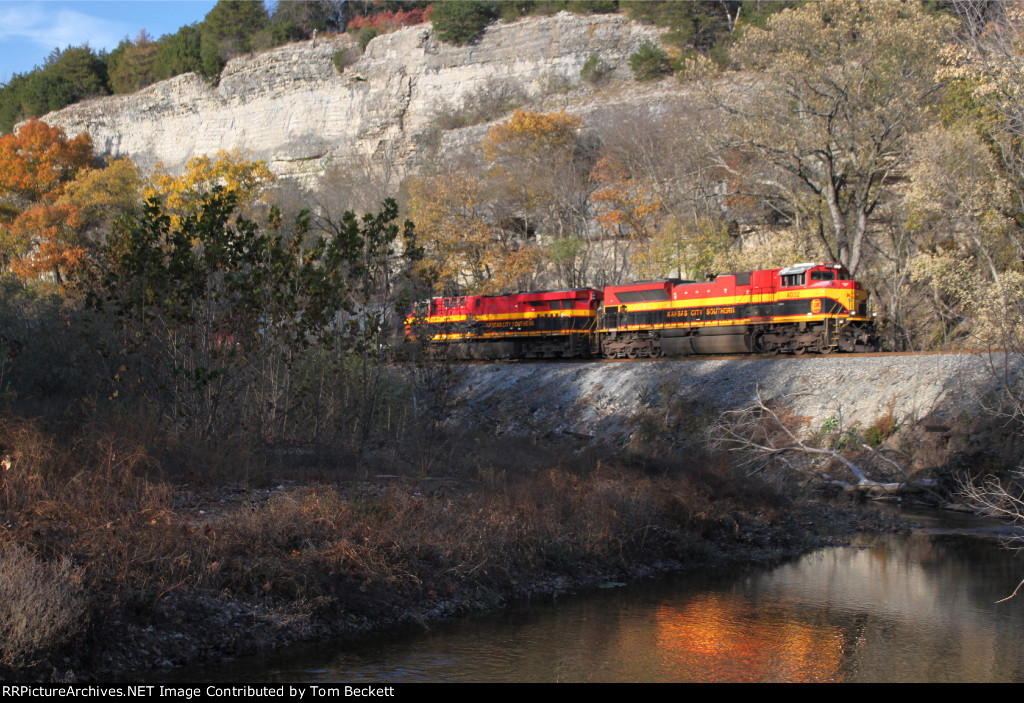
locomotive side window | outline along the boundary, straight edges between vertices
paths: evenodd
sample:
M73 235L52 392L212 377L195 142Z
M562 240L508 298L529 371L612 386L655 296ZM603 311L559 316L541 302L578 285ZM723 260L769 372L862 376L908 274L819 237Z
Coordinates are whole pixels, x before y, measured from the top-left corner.
M617 293L617 296L622 303L637 303L643 301L643 296L641 292L637 291L625 291Z
M828 281L835 280L835 271L828 271L816 270L811 272L811 281Z
M805 273L801 272L802 273L785 275L781 277L782 281L782 286L786 287L791 286L800 286L805 284Z

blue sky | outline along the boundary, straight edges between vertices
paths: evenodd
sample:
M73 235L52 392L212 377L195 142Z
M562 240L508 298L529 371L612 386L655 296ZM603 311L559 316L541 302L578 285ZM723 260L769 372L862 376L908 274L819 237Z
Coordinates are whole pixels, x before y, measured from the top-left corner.
M125 36L133 39L142 28L155 38L174 32L181 26L202 20L217 1L209 0L0 0L0 84L6 83L14 73L25 73L42 64L54 48L80 45L87 42L94 50L113 50Z

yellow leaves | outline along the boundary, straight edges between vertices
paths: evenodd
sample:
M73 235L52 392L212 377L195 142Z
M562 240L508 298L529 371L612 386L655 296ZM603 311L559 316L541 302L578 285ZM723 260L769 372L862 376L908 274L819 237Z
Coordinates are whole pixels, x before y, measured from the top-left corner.
M109 161L104 168L82 171L75 180L68 184L64 198L80 210L85 224L93 225L103 221L109 221L121 214L132 211L139 203L141 199L143 179L139 170L130 159L123 158Z
M1001 175L995 157L981 139L972 129L961 127L935 127L914 138L914 158L906 172L911 185L907 190L908 219L907 226L916 232L935 227L944 236L969 237L977 246L986 245L999 239L1010 225L1009 219L1002 214L1010 204L1010 186Z
M206 155L190 159L183 174L173 177L161 164L157 165L144 192L146 199L156 196L162 200L167 211L171 214L172 226L177 227L182 216L194 213L207 194L218 186L235 195L243 208L255 202L276 178L263 161L251 161L244 159L238 151L231 152L221 151L212 158Z
M480 211L483 200L479 181L453 174L414 178L409 185L409 199L410 215L416 223L418 233L436 269L441 282L464 286L472 290L479 290L491 278L493 237Z
M570 115L563 110L552 113L540 113L516 110L508 121L492 127L484 138L481 145L486 157L492 164L509 155L521 156L527 153L548 153L554 151L572 152L577 134L582 124L581 118Z
M526 287L533 281L542 262L541 253L537 247L520 242L504 240L490 221L487 199L482 182L468 174L442 174L437 176L412 179L409 188L410 217L416 222L417 232L443 288L456 289L466 293L493 293Z

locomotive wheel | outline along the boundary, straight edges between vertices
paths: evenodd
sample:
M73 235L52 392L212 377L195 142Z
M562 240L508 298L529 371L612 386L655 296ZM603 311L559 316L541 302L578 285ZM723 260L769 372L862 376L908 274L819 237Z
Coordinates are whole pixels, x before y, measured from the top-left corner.
M606 346L602 350L602 354L603 358L608 359L612 359L616 357L616 352L612 349Z
M793 354L796 355L802 355L806 352L806 347L802 346L794 348L793 350Z
M659 358L663 356L663 351L660 345L653 347L650 351L650 358Z
M818 350L820 354L825 355L831 354L835 349L834 347L822 344Z
M627 346L626 353L627 358L632 359L636 359L639 354L638 349L634 346Z

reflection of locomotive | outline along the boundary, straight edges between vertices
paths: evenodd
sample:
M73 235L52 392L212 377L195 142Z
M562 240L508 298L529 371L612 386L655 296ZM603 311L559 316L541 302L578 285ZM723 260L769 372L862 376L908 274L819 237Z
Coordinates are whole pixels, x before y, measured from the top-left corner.
M875 351L878 347L873 324L866 310L868 294L840 265L804 263L786 268L716 276L712 281L698 282L669 279L588 289L432 299L421 317L422 326L409 324L411 335L425 329L433 345L447 345L455 356L465 358L539 358L603 356L607 358L636 358L700 354L833 352Z

